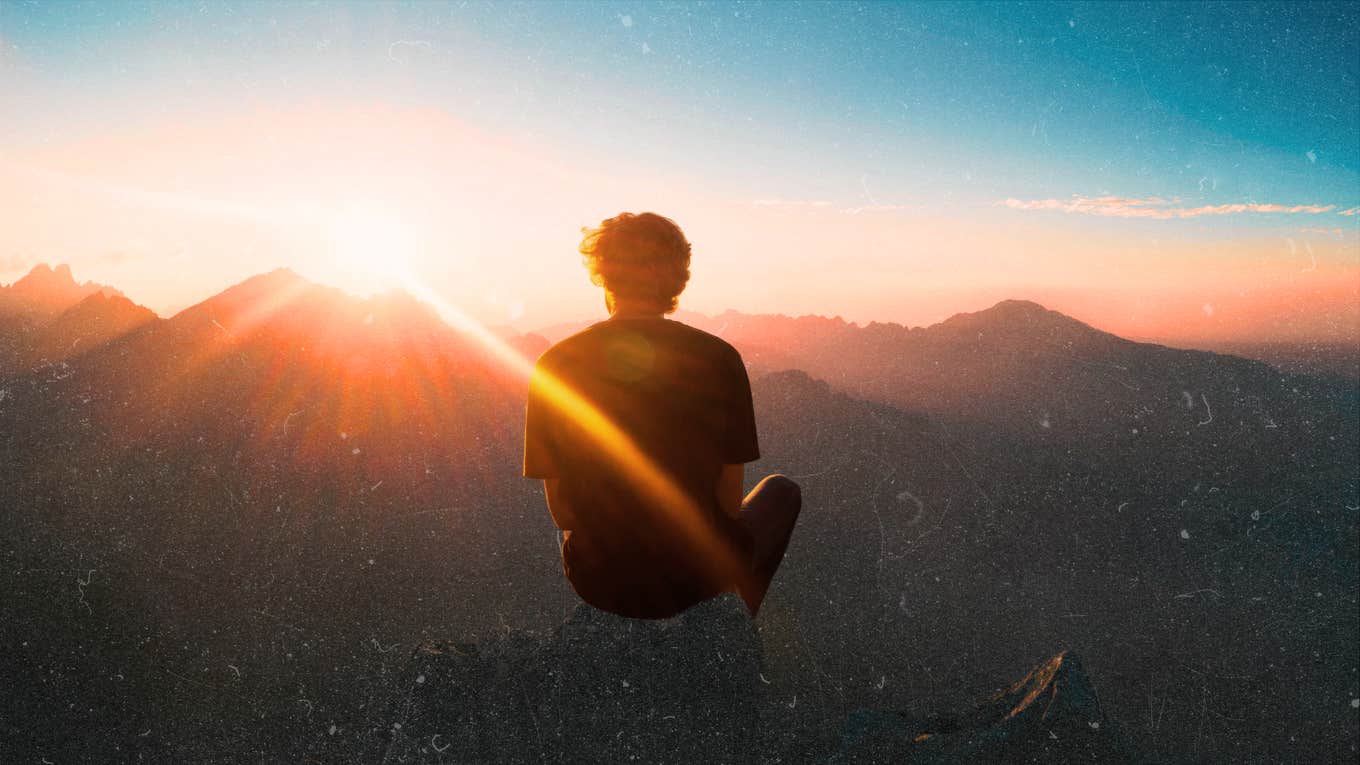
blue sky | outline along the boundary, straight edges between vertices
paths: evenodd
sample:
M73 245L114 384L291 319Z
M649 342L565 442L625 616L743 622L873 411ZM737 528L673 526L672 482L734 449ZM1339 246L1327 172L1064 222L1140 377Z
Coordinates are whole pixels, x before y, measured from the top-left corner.
M1075 194L1176 197L1211 202L1360 203L1360 15L1353 4L896 4L892 3L522 4L35 4L12 2L0 6L0 33L39 107L8 119L7 139L19 141L100 121L148 119L178 105L356 95L455 107L493 128L547 135L565 148L609 149L642 164L689 168L754 193L896 203Z

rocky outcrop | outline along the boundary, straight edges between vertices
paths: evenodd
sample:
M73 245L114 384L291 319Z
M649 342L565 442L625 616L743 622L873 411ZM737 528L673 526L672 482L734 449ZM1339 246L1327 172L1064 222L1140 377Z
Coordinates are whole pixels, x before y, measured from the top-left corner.
M451 643L422 645L415 652L403 686L409 689L396 704L381 763L561 762L736 763L754 760L761 726L758 714L759 652L754 627L739 597L729 595L703 603L672 619L657 621L625 619L582 605L546 639L515 632L483 646Z
M54 269L44 264L36 267L27 275L10 286L0 285L0 379L47 364L55 364L115 340L157 319L153 312L129 300L118 290L95 282L76 283L68 265L59 265Z
M782 760L780 742L790 739L793 720L762 694L761 656L755 630L738 597L729 595L702 604L671 620L651 621L620 618L581 604L566 622L546 638L514 632L484 645L449 643L420 645L398 686L407 690L389 706L386 730L374 730L382 763L548 762L751 763ZM797 760L841 765L888 762L921 763L1120 763L1137 761L1116 723L1106 716L1076 656L1064 651L1037 666L1023 679L962 714L915 719L889 711L857 710L841 725L837 750L793 753ZM836 729L835 712L826 710L826 729Z
M891 762L906 763L1128 763L1137 761L1116 723L1104 714L1096 694L1075 654L1062 652L1043 662L1017 683L995 694L976 708L960 715L916 720L890 712L860 710L851 715L843 727L839 751L830 760L835 764Z

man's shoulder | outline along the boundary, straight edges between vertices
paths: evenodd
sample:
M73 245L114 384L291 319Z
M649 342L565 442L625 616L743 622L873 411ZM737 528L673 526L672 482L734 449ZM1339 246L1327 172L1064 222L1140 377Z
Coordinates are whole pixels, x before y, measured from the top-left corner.
M574 355L597 344L599 331L598 327L606 322L598 322L591 325L555 342L542 352L537 361L538 366L552 366L560 363Z
M737 349L725 340L718 336L679 321L672 320L667 322L675 328L677 332L685 336L690 342L708 349L716 356L721 356L731 360L740 361L741 357Z
M693 358L707 359L711 363L730 369L744 364L739 352L729 343L720 337L680 321L669 319L659 323L658 333L670 342L683 355Z
M591 325L555 343L540 356L539 364L557 364L576 355L592 351L617 336L631 334L642 334L658 341L699 349L708 354L739 360L741 355L731 344L717 336L677 320L663 319L643 322L604 320Z

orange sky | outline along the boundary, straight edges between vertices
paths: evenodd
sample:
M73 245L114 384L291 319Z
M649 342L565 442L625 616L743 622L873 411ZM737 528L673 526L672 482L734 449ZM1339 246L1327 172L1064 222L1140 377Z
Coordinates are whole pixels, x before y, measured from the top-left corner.
M1287 218L1276 228L1201 226L1193 221L1136 220L1011 209L1003 204L842 206L818 200L788 199L709 182L699 173L657 175L602 153L567 152L541 137L493 135L440 110L319 103L310 106L193 113L0 152L0 206L8 218L0 234L0 282L11 281L36 262L68 262L79 277L109 283L165 315L253 274L286 265L311 278L361 293L390 288L406 273L481 321L526 329L599 315L601 302L574 252L581 228L622 210L653 210L676 218L694 243L694 276L681 307L712 314L732 307L747 312L812 313L919 325L1008 298L1030 298L1121 335L1189 340L1360 335L1360 247L1354 215L1331 221ZM1287 327L1273 321L1276 315L1293 316Z

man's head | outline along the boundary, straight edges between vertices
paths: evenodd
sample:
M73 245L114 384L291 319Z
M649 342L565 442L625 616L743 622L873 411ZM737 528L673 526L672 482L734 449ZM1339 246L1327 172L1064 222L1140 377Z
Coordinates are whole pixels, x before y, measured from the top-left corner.
M691 247L675 221L653 213L622 213L593 228L584 229L580 251L593 283L604 288L607 308L612 314L619 303L651 307L663 313L673 312L677 306L677 299L688 281Z

